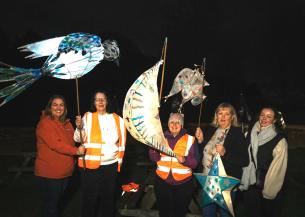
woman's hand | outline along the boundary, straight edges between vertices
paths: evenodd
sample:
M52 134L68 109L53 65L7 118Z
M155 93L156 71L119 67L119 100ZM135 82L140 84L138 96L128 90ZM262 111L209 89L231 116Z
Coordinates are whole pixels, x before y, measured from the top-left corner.
M78 147L77 154L78 155L80 156L85 154L85 150L86 150L84 146L82 145Z
M202 143L204 138L203 136L203 132L202 132L201 128L197 127L196 129L195 136L198 141L198 143Z
M179 163L184 163L185 161L185 157L183 156L176 156L177 159Z
M211 167L213 163L213 161L212 160L208 160L207 167L210 168L211 168Z
M75 122L76 126L78 129L82 129L83 128L81 116L76 116L76 118Z
M218 153L222 156L224 156L225 152L226 151L224 146L222 145L224 144L216 144L215 146L217 154Z

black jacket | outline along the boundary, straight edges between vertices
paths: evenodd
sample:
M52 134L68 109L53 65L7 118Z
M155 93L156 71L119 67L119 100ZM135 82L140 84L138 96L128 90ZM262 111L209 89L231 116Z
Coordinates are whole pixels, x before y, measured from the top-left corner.
M228 132L224 142L225 152L224 156L221 157L224 167L228 176L232 176L240 179L242 175L242 167L248 166L249 162L248 152L247 150L248 146L246 144L244 135L242 132L241 128L231 126ZM199 150L201 162L202 158L203 151L205 146L211 138L217 129L216 127L210 126L204 131L204 140L202 144L199 144ZM202 167L201 163L196 172L202 172Z

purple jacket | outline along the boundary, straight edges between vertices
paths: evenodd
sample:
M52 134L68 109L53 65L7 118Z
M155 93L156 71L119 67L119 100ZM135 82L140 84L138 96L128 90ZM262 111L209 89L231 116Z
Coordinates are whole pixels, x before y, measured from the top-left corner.
M185 162L182 164L192 169L196 168L197 165L199 160L198 157L198 153L197 142L195 142L190 148L188 156L185 157ZM177 142L180 138L186 134L186 130L182 129L179 134L175 137L168 131L164 131L164 135L167 140L169 145L172 150L174 149ZM152 161L157 163L160 159L161 158L160 153L158 150L150 148L149 151L149 156ZM180 181L175 181L170 171L170 173L165 182L172 185L178 185L186 182L192 178L192 176L187 178L187 179Z

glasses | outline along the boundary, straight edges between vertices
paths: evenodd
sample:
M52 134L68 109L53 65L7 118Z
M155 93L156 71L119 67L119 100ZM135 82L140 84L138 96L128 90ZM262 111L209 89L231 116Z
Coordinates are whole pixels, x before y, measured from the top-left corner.
M95 102L106 102L106 99L101 98L97 98L96 97Z

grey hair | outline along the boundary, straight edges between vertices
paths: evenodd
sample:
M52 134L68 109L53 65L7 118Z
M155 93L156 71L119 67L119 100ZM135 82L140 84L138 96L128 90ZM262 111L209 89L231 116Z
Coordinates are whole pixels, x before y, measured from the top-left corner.
M178 120L181 126L183 127L184 125L184 114L180 113L170 113L169 120L168 118L168 123L169 123L174 119Z

